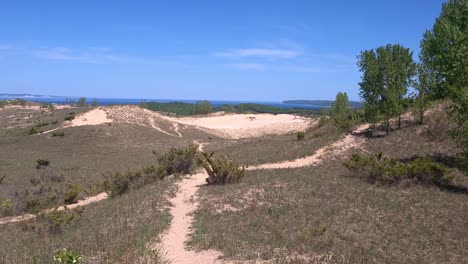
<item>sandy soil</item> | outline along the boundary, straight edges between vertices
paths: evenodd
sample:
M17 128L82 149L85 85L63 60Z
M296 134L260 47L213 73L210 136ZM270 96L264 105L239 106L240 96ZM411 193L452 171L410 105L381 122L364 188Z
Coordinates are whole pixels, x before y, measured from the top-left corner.
M197 127L209 133L214 133L218 136L233 139L253 137L257 137L269 134L285 134L293 132L306 130L313 123L312 119L305 118L287 114L274 115L272 114L223 114L222 112L202 117L185 117L181 118L163 117L174 122Z
M68 127L72 127L88 125L97 125L114 122L113 121L113 120L109 118L107 113L104 109L104 108L99 107L91 110L87 112L81 114L77 116L72 120L68 122L69 123L64 126Z

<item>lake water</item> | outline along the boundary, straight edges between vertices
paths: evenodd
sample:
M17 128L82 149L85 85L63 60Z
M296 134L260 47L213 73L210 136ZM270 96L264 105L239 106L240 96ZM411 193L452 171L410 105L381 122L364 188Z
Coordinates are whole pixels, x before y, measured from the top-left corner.
M97 104L102 106L109 105L137 105L144 101L145 102L161 102L159 103L177 102L190 103L192 104L200 100L187 100L165 99L133 99L111 98L96 98ZM319 106L307 104L287 104L280 102L251 101L234 101L212 100L207 100L215 107L223 105L237 105L243 103L253 103L282 108L312 109L321 109L325 107ZM29 101L41 103L50 103L63 104L67 102L67 98L76 102L80 98L76 97L46 96L12 96L0 95L0 100L21 98ZM88 98L88 103L94 102L94 98Z

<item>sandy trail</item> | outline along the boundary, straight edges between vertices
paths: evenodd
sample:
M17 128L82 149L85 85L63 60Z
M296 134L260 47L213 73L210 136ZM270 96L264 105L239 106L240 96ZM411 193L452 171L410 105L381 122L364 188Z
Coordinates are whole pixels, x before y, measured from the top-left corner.
M365 140L362 138L352 135L356 133L360 133L369 128L369 124L365 124L360 126L352 133L347 135L343 138L331 144L321 148L314 153L313 155L302 158L297 159L290 161L284 161L272 163L263 164L246 168L246 170L273 169L280 169L295 168L313 166L320 164L325 157L333 158L339 156L348 149L360 147Z
M172 263L188 264L193 263L219 263L221 262L216 260L223 255L219 252L214 250L209 250L198 252L185 249L185 243L188 239L193 218L192 214L198 206L198 203L196 199L196 193L200 186L206 183L207 173L203 171L182 180L178 185L179 190L175 197L170 200L173 207L171 207L171 214L173 217L171 224L168 230L161 238L161 244L155 247L160 247L162 251L166 254L165 257ZM203 145L195 141L195 143L199 145L199 150L203 151Z
M85 206L94 203L99 202L108 198L108 194L104 192L97 194L96 196L88 197L73 204L60 206L55 208L50 209L43 211L46 213L55 210L62 211L68 209L73 209L81 206ZM0 225L9 223L13 223L20 222L36 218L37 215L29 214L24 214L26 215L8 217L0 218Z

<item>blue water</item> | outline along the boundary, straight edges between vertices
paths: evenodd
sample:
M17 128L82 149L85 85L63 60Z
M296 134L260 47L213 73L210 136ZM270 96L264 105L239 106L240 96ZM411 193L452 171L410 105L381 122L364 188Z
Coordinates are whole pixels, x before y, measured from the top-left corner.
M128 99L106 98L95 98L97 104L102 106L109 105L138 105L142 102L157 102L161 103L176 102L190 103L192 104L200 100L186 100L164 99ZM324 108L323 106L319 106L307 104L287 104L280 102L251 101L234 101L212 100L208 101L215 107L226 105L237 105L243 103L253 103L282 108L309 109L315 109L315 110ZM19 98L34 102L43 103L47 103L66 104L67 98L75 102L80 98L76 97L48 96L24 96L4 95L0 95L0 100L9 99L14 99ZM94 98L88 98L88 103L94 102Z

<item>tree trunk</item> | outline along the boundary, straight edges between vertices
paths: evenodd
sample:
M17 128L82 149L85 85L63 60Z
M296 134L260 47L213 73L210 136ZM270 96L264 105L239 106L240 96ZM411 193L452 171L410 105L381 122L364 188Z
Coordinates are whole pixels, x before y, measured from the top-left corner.
M401 114L399 111L398 120L398 129L402 128L401 127Z
M387 117L386 124L387 122L386 127L386 132L388 136L390 133L390 119L388 118Z
M422 125L423 123L424 113L424 109L421 109L420 111L420 115L419 124Z

